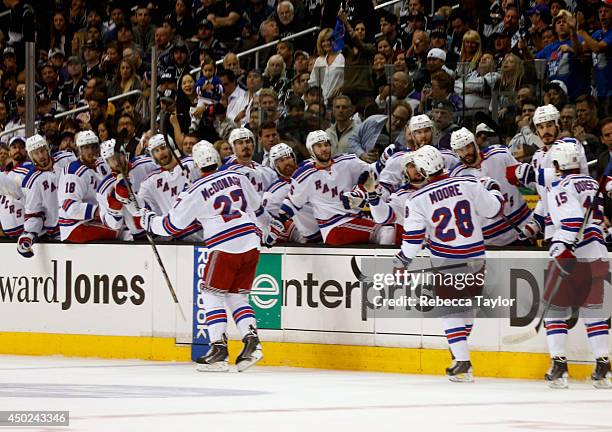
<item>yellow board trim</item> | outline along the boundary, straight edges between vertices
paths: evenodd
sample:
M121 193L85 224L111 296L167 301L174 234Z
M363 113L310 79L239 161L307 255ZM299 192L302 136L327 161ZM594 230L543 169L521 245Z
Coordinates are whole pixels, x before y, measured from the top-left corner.
M441 375L450 363L450 353L446 350L358 346L273 342L263 342L264 359L258 364L268 366L281 366L341 370ZM10 332L0 332L0 353L18 355L56 355L118 359L137 359L167 361L191 361L191 347L187 345L176 345L173 338L54 334ZM475 376L486 377L534 379L541 379L551 363L548 354L476 351L471 353ZM570 376L575 379L587 380L593 369L593 365L581 364L570 364ZM243 344L239 341L229 341L229 348L231 361L240 352Z

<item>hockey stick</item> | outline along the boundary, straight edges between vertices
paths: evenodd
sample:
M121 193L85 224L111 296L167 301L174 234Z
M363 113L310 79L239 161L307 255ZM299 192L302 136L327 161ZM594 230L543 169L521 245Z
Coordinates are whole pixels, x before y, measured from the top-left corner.
M502 213L501 216L503 220L507 223L522 237L523 233L519 226L515 223L508 217ZM536 245L537 244L535 239L533 238L529 238L529 240L532 245Z
M166 121L160 121L161 134L163 135L165 143L169 147L174 158L177 162L181 169L183 173L187 177L189 177L189 170L182 164L181 158L184 156L180 149L176 145L174 146L171 145L171 141L169 139L165 125ZM164 120L167 119L169 114L167 112L163 112Z
M432 267L425 269L419 269L410 271L406 271L407 274L411 274L423 272L436 271L446 270L458 268L467 266L467 263L461 263L459 264L453 264L444 266L436 267ZM357 264L355 255L353 256L350 263L352 271L357 279L361 282L366 282L372 279L372 276L367 276L361 272Z
M180 313L183 320L187 321L186 316L178 300L177 296L158 251L155 243L149 232L145 230L145 234L148 241L152 248L158 264L161 270L174 302L178 307ZM115 151L115 158L126 185L130 198L134 203L137 210L141 209L137 201L131 184L128 177L127 167L122 163L118 156L119 156L121 152L120 147L122 143L118 142Z
M503 343L508 345L520 343L536 337L544 322L545 318L549 311L553 300L557 293L561 285L562 280L562 276L567 276L568 274L560 265L554 258L553 261L559 271L557 276L548 301L546 303L543 311L536 326L525 332L513 335L504 336L502 339ZM598 189L594 195L576 236L573 243L574 249L583 237L584 231L594 209L597 204L597 198L602 191L606 182L606 178L612 171L612 159L605 170L599 182ZM549 273L549 277L544 286L545 290L556 273L555 271Z

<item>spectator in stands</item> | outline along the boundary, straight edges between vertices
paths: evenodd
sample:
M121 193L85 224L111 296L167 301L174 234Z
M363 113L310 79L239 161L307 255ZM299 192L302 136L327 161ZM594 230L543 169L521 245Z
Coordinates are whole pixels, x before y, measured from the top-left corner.
M499 73L496 72L495 60L491 54L486 53L481 56L477 69L469 73L465 77L458 77L455 82L454 87L455 93L463 98L463 85L465 81L465 104L467 110L488 110L491 99L491 91L495 83L499 77Z
M16 109L13 115L6 125L5 127L5 131L10 131L19 127L24 126L25 128L25 120L26 104L25 97L21 96L16 99ZM12 132L6 133L3 138L6 141L10 140L13 136L23 135L23 130L17 130Z
M282 38L297 33L303 29L303 23L296 20L295 9L293 3L287 0L278 2L276 9L275 19L278 25L279 33L279 37Z
M411 45L406 52L405 59L406 64L411 74L416 91L421 91L428 80L429 76L426 70L427 56L430 46L430 38L427 32L419 30L414 32ZM446 39L444 36L444 40L446 44Z
M70 53L72 48L70 39L70 35L68 33L68 26L66 18L64 12L58 10L54 12L53 16L52 23L50 38L50 47L58 49L65 53L67 52Z
M388 83L385 69L386 61L385 57L382 53L378 52L374 55L372 69L372 77L374 85L374 91L378 94L382 89Z
M290 80L293 76L294 70L293 64L294 60L294 49L292 43L288 41L280 41L276 46L276 54L281 56L285 64L286 77Z
M455 82L451 76L445 72L440 70L431 75L431 89L424 89L421 93L421 97L419 105L419 113L425 113L431 111L433 108L433 104L437 101L445 100L450 102L454 113L459 113L462 109L462 98L454 92Z
M53 109L57 111L64 110L64 107L60 107L58 106L61 94L61 91L58 71L51 63L46 63L40 68L40 72L43 88L36 92L38 99L44 98L52 101Z
M468 74L476 70L479 64L482 53L482 42L479 33L470 29L463 35L462 44L459 61L469 63L466 69L458 70L458 75Z
M10 161L9 154L9 150L7 144L1 141L0 146L0 171L4 171L7 165Z
M279 100L283 100L290 87L290 82L287 78L286 73L286 66L283 59L280 55L276 54L269 58L263 74L263 87L274 90L278 96Z
M332 29L326 28L319 33L316 46L317 50L317 57L310 77L309 84L320 86L323 92L323 97L326 104L339 90L344 82L344 70L345 60L342 52L334 52L331 39L332 35Z
M184 40L189 39L193 34L194 25L195 23L191 11L191 3L186 0L176 0L176 2L171 17L172 26L176 29L176 33Z
M173 45L171 52L171 60L169 66L173 67L176 71L176 76L179 82L182 76L191 72L194 68L191 62L191 58L189 50L186 44L182 40Z
M259 93L259 106L262 111L262 118L260 119L262 122L267 121L277 121L279 117L278 104L278 96L274 90L267 88L263 88Z
M294 52L294 76L300 73L309 73L308 64L310 56L307 52L300 50Z
M114 130L110 122L107 121L99 123L96 132L101 143L102 142L108 140L115 136Z
M568 103L568 99L567 88L566 84L560 80L554 80L544 85L543 90L545 91L544 100L544 104L552 104L559 110Z
M141 4L136 8L135 21L135 25L133 28L134 42L144 51L148 51L153 44L156 38L156 30L154 25L152 25L150 12L146 4Z
M453 122L454 116L454 106L448 99L443 99L438 101L433 101L431 113L431 118L434 124L433 145L439 149L450 149L450 139L452 132L460 128Z
M262 22L266 20L268 17L274 13L274 9L264 0L249 0L246 9L246 14L249 18L251 24L254 29L259 29Z
M449 63L453 63L460 57L460 53L463 42L463 38L465 33L470 30L465 13L460 9L454 9L450 16L449 20L452 32L450 43L448 51L449 57Z
M391 78L391 86L384 86L375 100L381 110L386 110L399 100L403 101L409 104L414 112L419 107L419 96L418 92L414 92L413 84L409 74L402 71L396 71Z
M383 37L381 37L376 40L376 52L382 54L385 59L385 64L392 64L395 58L395 54L396 54L388 40Z
M73 56L68 59L67 68L69 79L63 83L61 90L60 102L66 109L71 110L82 101L87 83L83 74L83 65L81 60L78 56Z
M565 132L571 135L573 134L573 130L575 126L576 122L576 109L575 105L567 104L562 109L560 112L560 128L561 132Z
M121 62L115 78L109 87L109 92L110 96L114 96L134 90L140 90L142 87L140 80L136 74L135 70L130 62L123 60Z
M217 140L214 144L215 149L216 149L219 154L222 161L226 158L232 155L233 153L232 149L228 141L224 140Z
M602 143L607 148L599 155L597 165L597 178L601 178L612 156L612 117L607 117L602 120L600 124L601 139ZM611 225L612 217L612 199L606 194L604 194L604 204L605 224L608 229Z
M207 53L216 61L221 59L228 53L228 49L226 45L215 37L213 23L205 19L204 19L198 23L196 34L192 37L191 42L193 45L191 63L196 64L200 63L199 60L199 53L203 51Z
M511 38L512 36L508 33L501 31L495 33L490 37L493 42L494 55L497 65L501 67L503 60L507 54L511 52L512 48L511 43Z
M9 113L6 103L2 100L0 98L0 130L4 129L8 121L8 117Z
M584 40L586 47L591 50L593 54L594 72L594 79L599 106L599 111L602 116L608 116L612 114L612 108L611 104L612 98L612 4L608 2L602 2L598 9L598 15L600 28L590 35L584 30L579 30L578 33Z
M408 47L407 37L399 27L398 24L398 20L396 15L391 13L383 13L380 18L380 31L384 39L386 39L389 44L391 49L395 52L403 51Z
M206 16L206 19L212 22L216 34L220 41L229 44L234 42L240 35L242 28L240 24L240 20L244 7L241 2L233 1L221 1L217 2L213 11Z
M551 22L551 17L549 9L546 4L541 3L536 5L532 8L526 11L526 15L530 18L531 25L528 29L528 39L532 48L537 52L541 51L545 45L543 38L543 33L548 29Z
M183 143L181 148L184 155L190 156L192 153L192 149L195 144L199 141L199 137L197 135L194 131L191 131L184 135Z
M589 157L586 159L593 160L602 151L600 139L599 139L601 131L599 127L599 123L596 98L590 95L583 94L576 99L576 106L577 126L580 127L573 130L575 137L581 141L586 142L585 151Z
M405 138L404 129L412 115L412 109L406 102L398 101L392 108L391 115L373 115L367 118L349 138L349 146L350 152L355 154L364 161L370 163L375 162L380 156L385 148L392 143L396 143L401 147L405 147Z
M349 152L349 139L357 129L358 125L353 118L354 112L354 108L350 98L346 95L340 95L334 97L332 105L332 114L334 121L326 131L329 137L332 148L332 155L344 154Z
M227 100L227 112L226 114L229 119L236 123L240 122L239 114L245 110L249 102L247 92L237 85L236 77L233 71L229 70L224 70L218 74L221 81L224 95Z
M498 99L499 102L497 106L492 106L492 109L496 109L501 122L503 122L506 130L509 131L514 128L515 117L517 114L516 107L516 91L520 88L524 74L523 61L514 54L510 53L505 56L500 69L500 75L494 86L495 89L500 95Z
M236 53L228 52L223 59L223 63L222 64L224 69L233 71L236 77L238 83L243 87L246 86L242 84L246 81L246 75L245 71L241 68L240 60Z
M541 51L537 53L536 58L548 60L547 67L547 74L550 81L557 79L562 81L566 84L570 101L575 101L578 96L585 93L588 87L589 80L587 80L582 66L579 60L583 50L582 45L576 32L576 18L566 10L562 10L553 19L553 26L558 36L558 41L548 45Z
M250 116L250 112L256 95L263 86L263 78L262 73L258 70L255 69L250 71L247 75L246 82L246 105L243 110L238 113L234 120L238 125L243 126L247 123Z
M103 73L100 66L100 58L102 50L101 45L97 42L91 41L87 41L83 47L83 57L85 61L85 70L84 74L86 79L88 80L95 77L103 77Z
M280 142L280 136L275 123L272 121L265 121L259 126L258 135L259 151L255 152L252 160L266 166L271 166L269 158L269 152L272 147Z
M540 139L535 135L534 127L532 121L533 116L538 104L534 97L523 100L521 114L517 116L516 122L517 124L517 132L511 140L508 146L514 157L520 161L528 161L534 153L539 149Z
M299 73L292 78L291 89L288 93L287 97L295 95L296 96L303 98L305 94L308 89L309 85L310 73Z
M138 145L139 141L135 135L135 123L133 118L130 114L124 113L120 114L117 120L117 137L125 146L126 152L132 157L136 155L136 149Z

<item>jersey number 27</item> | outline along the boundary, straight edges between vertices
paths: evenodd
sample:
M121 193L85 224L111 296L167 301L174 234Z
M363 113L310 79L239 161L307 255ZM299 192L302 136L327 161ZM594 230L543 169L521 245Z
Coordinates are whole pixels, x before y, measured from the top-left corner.
M225 222L237 218L241 216L241 212L245 212L247 206L245 198L243 193L241 189L238 189L231 191L229 196L225 195L221 195L216 198L213 205L214 205L215 210L221 210L220 214ZM237 203L239 205L240 211L232 210L233 203Z

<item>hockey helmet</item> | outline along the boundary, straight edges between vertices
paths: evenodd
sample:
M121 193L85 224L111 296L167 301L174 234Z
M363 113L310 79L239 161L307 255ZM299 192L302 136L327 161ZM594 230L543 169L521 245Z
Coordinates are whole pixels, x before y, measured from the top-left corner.
M419 130L427 128L433 128L433 122L428 116L424 114L420 114L412 117L409 122L409 129L411 133L413 133Z
M26 150L31 160L32 156L32 152L40 148L47 148L49 151L49 146L46 139L42 135L36 134L26 139L25 144Z
M562 171L580 168L580 153L576 144L574 143L562 140L557 140L549 151L549 159L551 163L557 162L560 171Z
M314 157L313 146L320 142L329 142L329 136L325 131L321 130L316 130L309 133L306 140L306 146L310 154Z
M85 130L77 133L76 138L76 146L79 148L89 145L94 144L99 145L99 139L97 135L93 131L89 130Z
M443 170L444 168L444 160L442 155L438 149L430 145L425 145L416 151L414 155L414 163L419 172L425 177L427 178Z
M284 157L292 157L295 161L295 153L291 147L284 143L280 143L275 145L270 149L269 156L272 165L276 170L276 162Z
M201 140L195 144L192 149L192 157L196 166L200 169L208 167L212 165L217 165L217 167L221 165L221 159L218 152L211 143L205 140Z
M475 144L475 137L473 133L466 128L463 127L451 133L450 145L453 151L456 151L465 147L471 144Z
M560 118L560 114L557 108L551 104L546 105L536 108L533 117L533 121L534 125L536 125L547 122L552 121L558 123Z
M250 139L255 145L255 139L252 131L243 127L239 128L234 128L231 132L228 140L233 152L234 151L235 153L235 149L234 145L236 140L243 140Z

